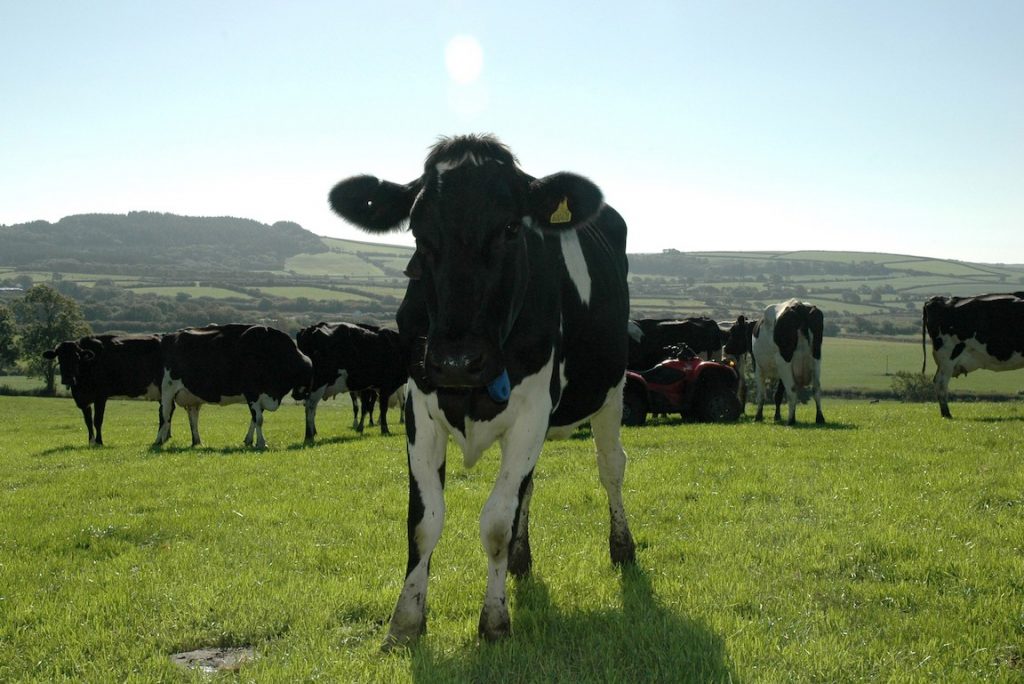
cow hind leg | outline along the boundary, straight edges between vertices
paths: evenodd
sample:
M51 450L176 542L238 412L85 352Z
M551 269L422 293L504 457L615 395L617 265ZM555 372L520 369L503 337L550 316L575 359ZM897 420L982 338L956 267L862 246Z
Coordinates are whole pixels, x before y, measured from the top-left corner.
M784 398L787 402L788 406L788 412L787 425L795 425L795 419L797 399L797 392L795 386L788 386L781 380L779 380L776 387L776 391L774 396L775 410L775 414L774 418L775 422L781 422L781 405Z
M423 395L417 395L414 408L414 396L409 396L407 408L407 423L416 426L407 433L407 446L409 481L408 516L407 520L408 556L405 581L390 621L389 630L382 647L385 651L412 643L426 631L426 603L430 560L434 549L441 536L445 514L444 493L445 458L447 438L440 427L429 417Z
M815 420L816 424L825 424L826 422L821 407L820 367L820 361L817 361L813 379L813 394L816 407L816 416Z
M622 493L626 462L626 456L621 440L622 383L611 390L609 399L605 404L591 419L591 426L596 446L599 477L608 497L610 520L609 549L612 563L618 565L635 563L635 545L629 527L623 502Z
M945 418L952 418L948 403L948 387L950 379L950 374L944 373L941 365L933 379L933 385L935 389L940 409L941 416Z
M158 414L159 418L158 431L154 446L159 446L165 443L170 439L171 433L171 422L176 405L173 400L173 394L166 383L162 389L161 399L158 405Z
M185 407L188 415L193 447L201 445L201 441L198 422L199 418L199 406L197 405Z

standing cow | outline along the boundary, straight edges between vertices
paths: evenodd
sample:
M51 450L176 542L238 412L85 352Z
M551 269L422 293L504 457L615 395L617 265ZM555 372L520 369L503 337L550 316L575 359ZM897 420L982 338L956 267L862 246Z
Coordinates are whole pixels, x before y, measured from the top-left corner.
M636 552L621 498L626 457L619 436L627 345L625 331L628 313L626 225L589 180L565 172L537 179L523 172L508 148L489 135L442 139L429 152L422 175L405 186L363 175L340 182L329 195L332 207L343 217L370 232L394 231L408 220L417 247L406 273L411 279L398 314L399 331L415 348L405 410L409 469L408 558L405 582L392 616L385 647L411 642L425 631L429 561L443 529L445 454L449 434L462 449L465 467L472 467L495 440L501 444L500 472L480 518L480 534L488 562L487 585L478 627L479 635L491 641L511 633L506 596L506 573L523 576L531 569L528 521L534 469L546 436L565 436L589 417L595 439L600 478L608 497L610 516L610 553L613 563L633 563Z
M736 371L739 377L738 394L741 406L745 409L747 394L745 364L747 355L751 353L752 338L756 321L749 320L742 314L737 317L735 322L729 324L728 330L724 333L725 339L723 349L723 353L726 358L734 361Z
M159 335L97 335L63 342L53 349L43 352L44 359L58 359L62 384L69 388L76 404L82 413L87 430L90 444L103 445L102 428L107 400L112 397L142 398L155 401L160 399L160 386L162 371Z
M754 420L762 422L765 385L776 379L780 381L789 403L788 425L794 425L799 389L811 386L816 406L816 423L823 424L825 420L821 410L820 381L823 328L823 314L817 307L792 299L784 302L766 307L760 320L755 323L752 333L751 349L757 378L757 411ZM781 420L780 408L782 388L776 391L775 421Z
M987 294L971 297L949 297L935 296L928 299L923 308L922 323L922 346L924 351L926 331L931 338L934 358L937 368L933 381L937 394L941 416L948 418L952 417L948 407L948 386L951 378L979 369L998 371L1013 370L1024 367L1024 291L1004 294ZM921 371L924 373L927 360L926 353Z
M306 415L306 441L311 443L317 434L315 420L318 403L340 393L373 390L379 392L381 400L380 426L381 434L390 435L387 420L388 399L408 379L407 362L396 331L365 324L320 322L299 331L296 337L298 348L313 361L314 377L309 394L305 399ZM368 404L372 411L372 403L364 402L363 419ZM354 426L362 433L362 419Z
M184 407L189 415L193 447L201 443L198 427L198 410L203 403L226 404L244 403L249 407L251 420L244 442L247 447L252 445L255 432L255 447L262 450L267 445L263 433L263 411L275 411L289 392L305 397L312 380L312 362L286 333L266 326L231 324L184 329L164 335L161 342L163 366L160 422L156 445L164 444L170 437L171 420L176 404Z

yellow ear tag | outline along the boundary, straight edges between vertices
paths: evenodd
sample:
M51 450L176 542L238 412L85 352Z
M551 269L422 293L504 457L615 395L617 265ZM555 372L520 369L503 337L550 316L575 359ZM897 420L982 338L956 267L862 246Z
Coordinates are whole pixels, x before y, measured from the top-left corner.
M558 224L569 223L572 219L572 215L568 207L567 198L564 197L549 219L549 224Z

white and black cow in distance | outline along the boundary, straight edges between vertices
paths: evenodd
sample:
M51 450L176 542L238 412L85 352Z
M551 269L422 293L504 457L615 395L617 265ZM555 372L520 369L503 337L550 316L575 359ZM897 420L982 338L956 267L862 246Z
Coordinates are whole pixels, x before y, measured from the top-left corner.
M934 358L937 368L933 381L937 394L941 416L948 418L952 417L948 407L948 386L951 378L979 369L1002 371L1024 368L1024 292L988 294L970 297L951 297L937 296L929 298L923 307L922 326L922 346L924 350L926 332L931 338ZM922 368L924 374L927 361L926 352Z
M267 445L263 433L263 411L275 411L289 392L293 392L297 398L308 394L312 378L312 363L285 332L262 325L227 324L185 329L163 335L161 342L163 370L161 389L161 413L156 445L161 445L170 438L171 420L176 404L185 408L189 415L193 447L201 443L198 427L198 413L201 405L207 403L224 405L244 402L250 410L251 420L244 442L246 446L252 446L255 433L255 448L263 449Z
M160 399L160 385L162 372L160 335L96 335L63 342L56 347L43 353L44 358L58 360L62 384L68 388L84 419L90 444L103 445L102 428L107 400L112 397L139 398L156 401Z
M511 633L505 586L507 571L523 577L531 568L528 522L534 469L546 436L566 436L589 417L597 448L598 470L610 504L610 557L615 564L635 562L635 550L621 496L626 459L619 435L627 344L626 224L591 181L565 172L537 179L521 171L509 149L489 135L442 139L430 150L422 176L403 186L364 175L340 182L329 195L332 207L344 218L372 233L394 230L408 220L417 247L406 273L411 279L398 314L399 333L413 345L406 422L409 473L408 561L405 582L392 616L385 648L414 641L426 628L426 604L429 561L443 529L446 443L450 434L463 451L465 467L472 467L495 440L501 444L500 472L480 518L480 535L488 560L487 587L477 631L484 639L495 640Z
M315 417L319 402L339 394L374 390L380 395L380 428L382 435L390 434L387 421L388 400L393 393L408 380L407 354L403 351L396 331L371 325L342 322L320 322L299 331L296 336L298 348L312 360L314 372L312 385L308 396L304 397L306 412L306 442L312 442L316 435ZM372 403L364 399L363 417L354 426L360 433L363 429L362 422L367 404L372 411ZM356 413L355 397L352 405Z
M799 392L804 387L811 387L816 406L816 424L826 423L821 408L820 378L823 329L823 313L815 306L792 299L766 307L760 320L755 323L752 332L751 348L757 380L757 411L754 420L762 422L765 385L776 379L780 381L788 400L789 410L787 424L794 425ZM775 421L781 420L780 407L782 389L776 392Z

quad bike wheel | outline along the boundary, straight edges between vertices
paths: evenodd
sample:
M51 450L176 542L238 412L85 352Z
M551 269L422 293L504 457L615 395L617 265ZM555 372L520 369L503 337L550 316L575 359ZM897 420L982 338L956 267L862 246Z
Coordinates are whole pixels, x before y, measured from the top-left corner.
M646 399L637 392L627 390L624 395L623 401L622 424L628 426L641 426L645 425L647 417Z
M698 410L701 420L708 422L736 422L742 412L742 407L736 394L727 387L721 384L712 384L703 388L699 400Z

